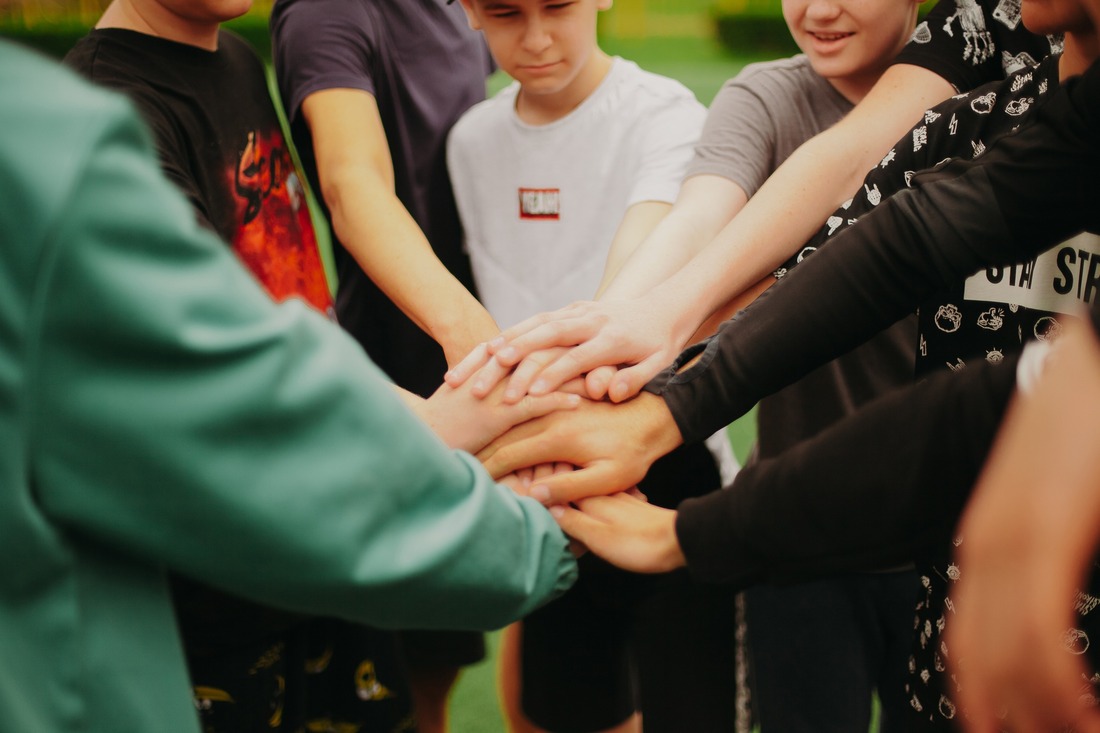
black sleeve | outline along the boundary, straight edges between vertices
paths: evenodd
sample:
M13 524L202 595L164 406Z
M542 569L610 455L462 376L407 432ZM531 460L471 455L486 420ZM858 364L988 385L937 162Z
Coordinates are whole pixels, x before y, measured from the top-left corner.
M1006 77L1006 66L1013 70L1021 64L1034 65L1051 52L1050 42L1044 37L1030 33L1019 20L1019 7L999 0L965 0L961 3L951 0L940 0L920 23L894 62L922 67L936 74L962 92ZM1001 12L1008 9L1007 17Z
M645 388L665 398L686 443L701 440L749 410L757 401L861 343L915 309L925 297L988 265L1023 262L1084 229L1100 230L1095 204L1100 193L1095 174L1100 161L1095 132L1100 113L1100 62L1083 77L1063 86L1034 114L1031 123L993 142L982 156L972 160L951 160L914 176L911 187L885 201L784 278L750 306L722 326L716 336L690 348ZM699 362L678 373L696 355Z
M837 572L882 569L913 560L924 549L938 546L949 537L990 447L1014 387L1017 357L995 365L985 363L958 373L942 372L923 382L886 395L816 436L777 456L742 469L730 488L680 503L675 530L691 571L699 580L745 585L763 581L801 580Z

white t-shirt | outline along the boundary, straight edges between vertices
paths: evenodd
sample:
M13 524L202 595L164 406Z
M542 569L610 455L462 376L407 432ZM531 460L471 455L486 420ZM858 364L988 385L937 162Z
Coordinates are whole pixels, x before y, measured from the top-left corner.
M594 297L602 275L612 240L629 206L646 201L674 202L707 114L703 105L679 82L641 70L636 64L617 57L602 84L568 116L547 125L533 126L519 120L514 108L519 85L515 83L469 110L450 131L447 159L479 298L502 329L530 316ZM723 430L706 441L719 466L724 486L732 482L738 466Z
M647 201L674 202L705 118L705 109L681 83L641 70L636 64L616 57L608 74L599 87L569 115L550 124L535 126L521 122L515 111L517 83L469 110L451 130L448 147L448 163L479 295L486 308L502 328L542 312L594 297L614 234L630 205Z

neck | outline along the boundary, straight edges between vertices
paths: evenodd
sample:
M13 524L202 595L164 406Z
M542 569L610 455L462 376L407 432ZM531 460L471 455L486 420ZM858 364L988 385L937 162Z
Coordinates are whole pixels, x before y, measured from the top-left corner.
M584 67L566 87L556 92L547 94L526 94L522 86L516 98L516 112L520 119L528 124L537 125L548 124L566 116L587 99L603 81L612 66L612 58L598 48L585 63Z
M141 0L113 0L97 23L95 28L119 28L138 32L197 47L211 51L217 50L219 24L189 20L174 13L156 2L141 2Z
M1083 73L1100 55L1100 39L1094 29L1087 32L1069 32L1065 34L1063 54L1059 60L1059 78L1063 80Z
M874 85L885 69L880 69L862 76L851 76L834 79L826 79L832 87L853 105L857 105L866 95Z

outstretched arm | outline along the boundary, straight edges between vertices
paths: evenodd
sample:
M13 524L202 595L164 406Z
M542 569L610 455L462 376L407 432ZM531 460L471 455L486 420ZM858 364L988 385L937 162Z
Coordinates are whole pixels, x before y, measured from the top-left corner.
M1100 162L1094 131L1099 118L1100 64L1076 82L1067 83L1039 112L1039 120L994 144L976 161L956 161L913 177L913 187L885 201L723 326L717 336L684 352L674 364L646 387L661 400L640 396L622 406L623 431L642 431L642 440L665 441L665 452L681 442L698 442L743 414L760 399L862 342L913 309L925 295L986 265L1024 261L1083 228L1100 225L1091 204L1098 192L1092 172ZM607 468L623 462L624 447L605 435L586 443L586 431L618 427L615 418L570 430L555 425L556 438L543 440L528 431L505 437L490 450L511 441L526 444L522 450L511 448L502 464L513 468L556 460ZM570 480L585 490L550 491L543 499L554 503L628 487L636 478L628 470L614 471L615 479L579 471ZM582 459L554 454L559 440ZM640 406L649 406L638 419L624 418ZM668 428L670 416L679 431Z
M370 278L411 319L443 347L448 364L455 364L477 344L495 336L499 331L489 314L437 258L426 238L395 193L393 165L375 98L365 91L350 89L327 89L308 95L300 107L312 135L322 195L331 213L335 234Z
M817 231L826 218L857 189L866 171L872 168L926 108L948 97L954 90L943 78L921 67L901 64L890 67L872 90L843 121L802 145L768 180L743 208L733 207L732 219L715 234L702 231L678 238L675 248L657 240L642 247L608 288L601 302L581 304L530 320L509 329L491 343L501 364L510 368L538 350L554 346L576 347L540 370L523 370L509 385L510 400L530 390L536 393L554 389L557 384L603 365L624 366L609 384L611 399L622 400L637 392L660 368L660 363L685 345L702 322L724 304L771 273ZM447 377L452 385L476 372L477 362L467 362Z
M18 84L0 114L0 126L40 129L38 140L85 142L90 153L66 156L67 148L41 145L4 160L11 179L54 196L57 218L12 223L16 252L37 252L25 287L9 294L38 314L26 323L26 372L35 376L20 393L28 416L27 473L34 476L35 517L98 546L98 553L122 552L267 603L387 625L493 627L523 615L568 583L574 572L564 539L544 509L492 483L470 456L447 449L398 402L385 378L346 334L298 301L274 305L224 244L196 226L191 208L159 173L142 126L119 99L86 89L59 75L53 84L64 91L66 114L50 115L55 106L19 104ZM70 187L62 188L40 172L79 168ZM110 329L88 329L88 322L111 323Z
M1038 109L1029 125L992 143L984 154L975 160L955 160L913 176L912 187L889 198L784 278L722 328L714 339L685 351L680 361L698 357L698 364L679 373L669 368L647 387L664 397L686 443L697 441L745 413L756 402L862 342L916 308L925 296L986 266L1025 261L1086 228L1095 231L1100 224L1090 203L1097 194L1097 183L1089 171L1100 162L1094 129L1100 121L1100 66L1094 65L1084 76L1067 82Z
M618 497L593 497L553 511L565 532L611 562L636 572L659 572L686 564L694 576L709 582L728 582L744 586L761 581L803 579L843 571L878 569L911 561L917 552L947 539L985 456L1015 384L1014 362L995 366L986 364L959 374L946 373L881 398L815 437L773 458L743 469L728 489L682 502L675 512Z

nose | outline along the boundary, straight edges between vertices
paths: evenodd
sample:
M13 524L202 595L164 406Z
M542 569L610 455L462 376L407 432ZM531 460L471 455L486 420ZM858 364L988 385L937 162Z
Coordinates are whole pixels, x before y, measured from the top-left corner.
M810 0L807 6L806 13L807 18L817 21L825 21L832 20L839 16L840 12L840 5L834 0Z
M524 50L537 55L548 49L552 42L552 39L549 26L545 19L541 18L539 13L533 13L529 18L525 27L522 42Z

